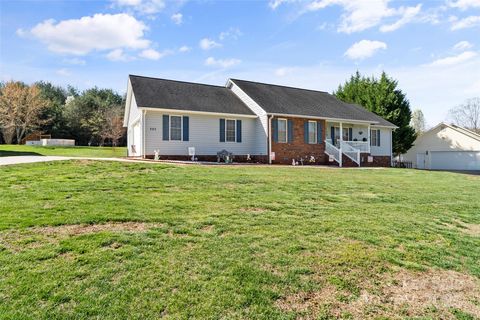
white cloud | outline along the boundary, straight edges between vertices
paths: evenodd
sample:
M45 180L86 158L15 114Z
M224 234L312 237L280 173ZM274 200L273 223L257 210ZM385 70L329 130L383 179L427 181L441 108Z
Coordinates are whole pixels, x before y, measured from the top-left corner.
M175 24L179 25L183 23L183 15L180 13L176 13L171 16L171 19Z
M165 8L165 0L112 0L113 4L119 7L130 7L136 11L141 13L150 15L155 14L159 12Z
M220 47L221 47L221 44L211 39L207 38L204 38L200 40L199 45L201 49L205 50L209 50L213 48Z
M291 0L270 0L269 3L269 7L274 10L278 8L278 7L284 3L289 2L294 2Z
M168 55L174 54L173 53L173 51L169 50L165 50L161 52L158 51L153 49L145 49L147 50L143 50L139 55L141 57L147 59L154 60L158 60Z
M409 7L398 9L402 11L403 11L402 16L399 20L392 24L387 25L383 25L380 27L380 31L383 32L389 32L394 31L398 29L404 25L409 23L420 13L422 5L418 4L417 6L413 7Z
M460 64L469 60L477 56L477 53L473 51L466 51L457 55L444 58L438 59L427 65L430 66L436 67L441 66L450 66Z
M107 59L108 59L112 61L127 61L131 59L126 55L122 49L116 49L114 50L113 50L106 55Z
M187 52L191 50L191 48L185 45L179 48L179 52L183 52L181 53Z
M480 8L480 0L459 0L455 1L451 1L448 3L450 7L457 8L461 10L466 10L470 8Z
M28 35L28 31L23 30L25 29L20 28L16 30L16 34L20 37L26 37L24 36Z
M452 16L454 17L450 17L449 21L452 22L451 29L452 31L479 26L480 26L480 16L471 16L461 19L456 18L458 17Z
M383 50L387 49L387 44L383 42L377 41L366 40L362 40L355 43L346 51L344 55L349 58L353 60L359 60L371 57L379 50Z
M208 57L205 61L205 65L209 66L213 66L217 67L226 68L234 66L239 64L240 62L241 64L241 60L232 58L228 59L216 59L212 57Z
M72 58L70 59L63 59L63 63L75 65L85 65L86 63L86 61L82 59L76 58Z
M69 70L65 68L61 68L63 69L58 69L56 72L57 75L64 76L70 76L71 74Z
M235 40L239 38L239 37L243 35L239 28L235 28L231 27L226 31L220 33L219 35L219 39L223 41L224 40L228 38L231 38Z
M283 67L276 69L275 72L274 71L275 75L279 77L283 77L289 74L290 74L295 71L295 68L289 67Z
M459 42L453 46L453 49L457 51L463 51L472 48L473 46L474 45L467 41L461 41Z
M36 25L30 32L33 36L47 45L49 50L60 53L80 55L84 55L94 50L108 50L122 48L142 49L150 46L150 41L144 38L144 32L147 28L144 23L127 14L96 14L92 16L87 16L77 19L64 20L57 23L55 20L50 19Z

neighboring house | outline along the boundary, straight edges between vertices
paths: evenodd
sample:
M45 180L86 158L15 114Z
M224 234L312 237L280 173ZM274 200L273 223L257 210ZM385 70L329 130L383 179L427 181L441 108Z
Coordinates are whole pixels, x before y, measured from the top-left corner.
M392 132L396 126L360 106L342 102L332 95L325 92L233 79L229 79L225 87L129 75L124 124L128 129L128 156L152 157L157 151L161 159L187 160L191 158L190 150L194 147L196 159L206 161L217 161L217 152L224 149L235 154L235 161L245 161L249 158L254 162L291 164L293 160L319 164L335 163L341 166L390 166L392 155Z
M441 170L480 170L480 135L466 129L457 126L441 123L418 137L414 143L414 146L405 154L401 156L402 161L411 161L414 168L422 169Z

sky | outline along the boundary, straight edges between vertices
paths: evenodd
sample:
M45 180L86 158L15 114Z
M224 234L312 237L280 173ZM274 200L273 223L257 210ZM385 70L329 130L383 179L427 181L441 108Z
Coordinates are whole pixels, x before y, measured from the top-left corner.
M128 0L87 1L58 0L44 1L0 0L0 81L18 80L30 83L41 80L64 86L71 85L81 90L94 86L112 89L125 94L129 74L222 85L229 77L333 92L356 71L368 76L378 76L384 71L398 81L398 85L410 101L412 110L421 108L430 127L448 119L448 110L469 98L480 96L480 0L395 1L381 0L342 0L200 1Z

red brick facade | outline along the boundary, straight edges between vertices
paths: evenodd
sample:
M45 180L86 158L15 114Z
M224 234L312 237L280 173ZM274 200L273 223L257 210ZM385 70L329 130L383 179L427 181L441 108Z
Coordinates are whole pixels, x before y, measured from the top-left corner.
M325 120L318 120L322 125L322 136L321 143L313 144L305 143L304 132L304 123L309 119L299 118L281 118L293 121L293 141L289 143L280 143L272 141L272 146L271 151L275 153L275 160L271 163L278 164L291 164L293 159L299 162L302 157L305 164L328 164L328 157L325 153L325 143L324 145L326 125ZM315 163L310 163L309 160L312 155L315 159Z

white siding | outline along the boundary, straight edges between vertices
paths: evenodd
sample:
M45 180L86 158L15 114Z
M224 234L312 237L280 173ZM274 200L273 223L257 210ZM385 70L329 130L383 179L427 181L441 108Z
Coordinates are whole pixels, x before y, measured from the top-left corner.
M230 79L229 84L231 84L231 91L235 94L258 116L256 128L256 146L257 150L262 150L262 154L266 154L268 145L267 143L268 131L268 117L266 112L250 97L239 87L232 81Z
M134 94L132 93L130 104L129 114L128 119L127 136L127 140L128 156L132 155L131 148L132 144L134 144L133 133L133 125L137 123L140 119L141 113L140 109L137 106ZM143 129L140 121L140 135L139 139L134 140L140 141L140 145L136 146L136 148L138 155L141 155L142 150L142 146L141 144L143 140L142 137L143 133Z
M224 149L238 155L265 155L267 152L266 148L260 148L258 142L259 138L257 128L259 124L258 118L227 117L216 115L204 115L172 112L168 113L148 110L146 114L146 125L145 129L146 135L146 154L150 155L154 154L154 150L159 150L159 155L188 155L188 147L195 147L195 151L197 155L216 155L216 153ZM189 141L166 141L162 140L163 124L162 117L164 114L189 116ZM221 118L235 119L242 120L242 142L219 142L219 123Z
M417 154L427 155L426 156L426 162L428 159L427 151L431 151L435 152L442 151L446 152L455 151L480 151L480 141L470 137L465 134L445 125L441 125L419 136L414 143L414 146L405 154L401 157L403 161L411 161L415 168L419 167L417 163ZM452 154L452 162L455 158L453 152ZM427 168L429 167L427 162Z
M376 156L391 156L392 148L392 144L391 146L392 140L391 141L392 135L392 129L388 128L381 128L373 126L370 128L375 129L379 129L380 131L380 145L379 147L375 146L371 146L371 155Z

